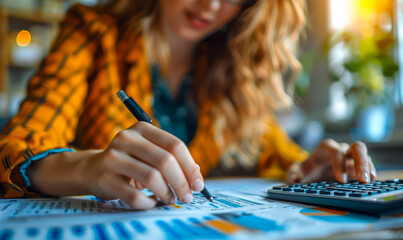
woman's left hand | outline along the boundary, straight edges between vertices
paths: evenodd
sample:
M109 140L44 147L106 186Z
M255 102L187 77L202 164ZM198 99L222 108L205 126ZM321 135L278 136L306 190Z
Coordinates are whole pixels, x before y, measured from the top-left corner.
M297 182L314 182L322 180L327 180L336 179L337 181L345 183L350 179L356 179L361 182L369 182L376 178L376 171L371 158L368 154L366 145L361 142L355 142L350 145L346 143L339 143L331 139L327 139L320 143L316 150L314 151L306 161L301 164L296 164L292 165L288 172L288 182L292 183Z

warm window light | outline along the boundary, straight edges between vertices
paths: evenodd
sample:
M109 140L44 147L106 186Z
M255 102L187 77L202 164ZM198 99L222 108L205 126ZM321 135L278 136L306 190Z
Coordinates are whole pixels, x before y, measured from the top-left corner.
M362 19L366 20L370 20L374 15L374 14L382 12L387 11L391 5L392 0L353 0L355 1L351 1L352 6L351 7L352 11L359 17Z
M17 45L23 47L28 46L31 41L31 36L30 32L25 30L21 30L18 34L16 38Z
M330 18L331 16L330 23L330 28L333 30L342 30L349 24L351 20L350 11L350 0L331 0L330 3Z
M374 34L374 30L372 25L367 22L366 22L362 24L361 23L360 30L360 31L363 37L366 38L372 37Z

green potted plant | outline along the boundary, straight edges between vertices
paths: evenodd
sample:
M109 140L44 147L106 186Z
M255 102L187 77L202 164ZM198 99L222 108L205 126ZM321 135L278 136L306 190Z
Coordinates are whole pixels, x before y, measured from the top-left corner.
M393 56L393 51L395 48L395 40L392 32L386 32L375 25L371 36L364 36L358 32L348 31L331 34L325 43L325 51L328 53L330 70L334 81L342 84L347 101L352 109L352 113L349 119L348 124L358 131L355 137L356 139L373 140L380 140L381 136L376 139L366 139L365 131L372 131L376 128L390 128L392 116L386 116L387 114L391 114L392 100L392 90L394 82L394 75L400 69ZM377 123L371 123L370 114L385 115L387 119ZM375 107L378 112L374 113ZM380 126L381 124L389 126Z

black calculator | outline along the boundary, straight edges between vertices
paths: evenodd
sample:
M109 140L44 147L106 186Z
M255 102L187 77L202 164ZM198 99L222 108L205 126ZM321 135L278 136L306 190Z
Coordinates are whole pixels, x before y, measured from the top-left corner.
M361 183L357 181L350 181L346 183L341 183L334 181L324 181L318 182L276 186L267 191L268 198L271 199L296 202L314 205L318 205L362 212L371 214L380 215L396 212L403 212L403 179L393 179L384 181L373 181L369 183Z

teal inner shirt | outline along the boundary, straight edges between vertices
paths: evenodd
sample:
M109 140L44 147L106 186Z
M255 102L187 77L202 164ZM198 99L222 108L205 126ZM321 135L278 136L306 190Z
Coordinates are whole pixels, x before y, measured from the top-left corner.
M151 68L152 76L152 87L154 98L153 108L154 114L162 129L174 135L180 139L186 144L188 145L193 138L196 132L198 117L198 108L195 97L191 87L193 80L192 76L190 74L185 76L179 89L178 96L174 97L171 92L166 78L161 73L159 66L154 64Z

